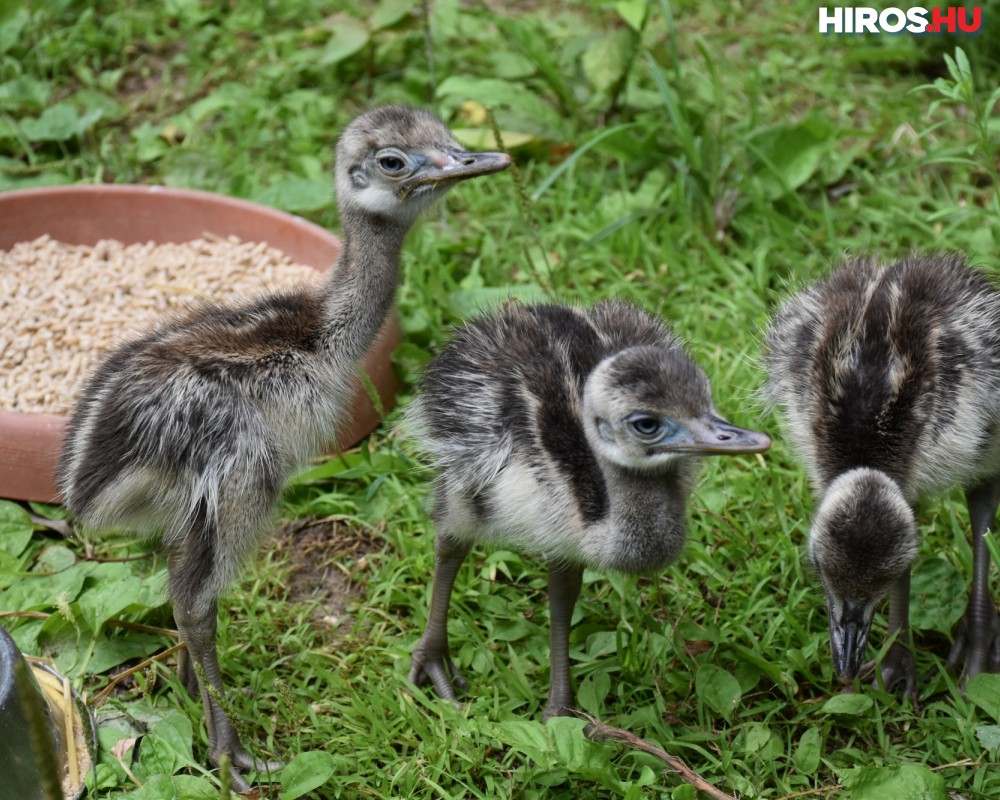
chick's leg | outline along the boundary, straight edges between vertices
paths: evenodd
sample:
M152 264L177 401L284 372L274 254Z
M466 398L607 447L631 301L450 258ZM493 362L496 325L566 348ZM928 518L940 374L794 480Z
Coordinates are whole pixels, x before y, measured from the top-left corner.
M549 566L550 644L550 688L547 702L543 715L543 721L555 716L568 716L574 714L575 700L570 673L568 643L573 611L580 592L582 581L582 566L553 562Z
M189 658L196 664L200 665L203 675L197 676L200 695L204 708L209 741L210 759L218 766L223 755L228 756L234 766L233 787L239 791L248 791L250 787L246 780L240 775L239 770L253 770L264 773L280 770L283 765L279 762L257 760L248 755L242 746L232 724L211 690L222 696L224 689L217 657L216 644L217 610L214 598L210 603L202 603L197 606L175 600L174 613L180 635L187 648Z
M430 612L424 633L413 652L409 677L410 682L419 685L429 679L439 697L458 703L455 687L463 691L468 690L468 684L455 666L449 651L447 623L449 605L455 578L470 548L470 543L439 532L435 544L435 568Z
M965 614L959 625L947 664L949 669L955 671L962 665L962 683L981 672L1000 672L1000 620L989 590L990 553L984 537L994 522L1000 497L1000 479L992 479L966 491L973 541L973 577L970 598Z
M225 693L217 655L217 593L230 551L218 545L221 538L215 525L204 514L196 517L168 554L169 586L176 624L187 653L179 663L182 679L190 690L195 685L203 703L212 764L219 765L223 756L227 756L233 765L233 787L238 791L248 791L250 786L239 770L251 770L266 773L282 769L283 763L253 759L243 748L233 725L218 701Z

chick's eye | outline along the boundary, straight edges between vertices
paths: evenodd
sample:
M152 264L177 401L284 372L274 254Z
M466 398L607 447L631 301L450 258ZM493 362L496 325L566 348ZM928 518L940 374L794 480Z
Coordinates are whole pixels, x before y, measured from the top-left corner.
M654 417L646 416L640 416L632 419L629 423L634 432L640 436L646 438L656 435L661 431L662 426L660 420Z
M406 165L405 161L397 155L383 155L378 160L378 164L381 169L388 173L397 173L405 169Z

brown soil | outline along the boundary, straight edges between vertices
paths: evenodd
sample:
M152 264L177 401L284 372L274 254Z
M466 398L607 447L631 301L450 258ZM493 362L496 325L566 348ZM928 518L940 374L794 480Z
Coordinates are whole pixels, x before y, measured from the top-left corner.
M311 619L317 626L332 632L346 633L355 621L346 613L351 603L362 596L362 586L367 568L367 555L381 549L382 543L370 531L335 520L310 520L286 524L280 531L280 548L289 554L290 568L287 589L289 601L297 603L317 603L311 613Z

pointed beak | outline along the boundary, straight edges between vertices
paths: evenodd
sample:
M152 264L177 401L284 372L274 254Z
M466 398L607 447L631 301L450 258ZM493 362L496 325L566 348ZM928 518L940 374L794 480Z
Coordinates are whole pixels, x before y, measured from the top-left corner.
M862 608L846 604L839 614L830 607L830 632L831 650L835 673L843 683L850 683L857 675L860 670L867 644L872 622L873 613L868 613Z
M512 163L509 155L502 152L472 152L459 149L449 149L434 152L426 162L412 177L406 184L408 192L420 186L440 184L449 185L453 183L482 175L492 174L508 168Z
M685 425L687 436L673 442L666 448L677 452L701 454L718 454L757 453L765 451L771 446L771 439L765 434L736 426L713 414L705 414L687 421Z

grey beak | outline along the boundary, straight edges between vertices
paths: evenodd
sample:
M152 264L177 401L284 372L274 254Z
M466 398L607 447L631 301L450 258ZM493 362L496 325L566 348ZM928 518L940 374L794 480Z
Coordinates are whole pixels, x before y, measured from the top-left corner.
M689 435L688 439L672 449L683 452L707 454L759 453L765 451L771 446L771 439L765 434L733 425L724 419L713 414L706 414L690 420L685 424Z
M859 673L866 648L871 627L871 616L865 619L865 611L847 606L838 619L830 612L830 634L831 650L835 673L843 683L850 683Z
M512 163L509 155L502 152L474 152L453 149L444 151L445 164L433 164L429 163L414 176L408 188L429 184L449 183L498 172L508 168Z

